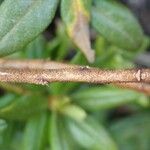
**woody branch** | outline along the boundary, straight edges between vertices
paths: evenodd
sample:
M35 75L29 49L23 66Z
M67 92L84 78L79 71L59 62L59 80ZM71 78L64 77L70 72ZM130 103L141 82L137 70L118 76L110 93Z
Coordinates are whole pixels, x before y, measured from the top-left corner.
M96 68L94 68L83 66L72 65L63 63L59 63L50 61L36 60L12 60L0 59L0 81L3 82L10 82L27 83L40 84L44 85L49 83L52 82L77 82L98 83L103 83L101 84L111 83L116 84L120 86L140 90L138 91L142 91L146 93L150 93L150 85L149 87L150 79L150 69L138 69L116 70L103 70Z

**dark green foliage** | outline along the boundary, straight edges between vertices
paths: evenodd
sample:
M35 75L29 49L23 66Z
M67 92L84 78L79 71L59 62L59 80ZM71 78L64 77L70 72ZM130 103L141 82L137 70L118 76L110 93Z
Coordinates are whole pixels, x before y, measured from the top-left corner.
M108 133L105 130L102 126L90 118L86 118L85 120L81 121L72 120L68 120L66 124L74 139L81 147L89 149L93 149L97 150L102 149L113 150L117 150L117 148L115 144Z
M114 88L110 87L92 88L93 87L86 89L78 91L72 95L72 99L77 103L87 110L95 111L98 110L111 108L122 105L128 103L136 103L138 98L139 99L144 97L146 98L145 96L136 92L122 89Z
M150 146L150 141L149 143L150 135L150 120L149 118L150 114L148 113L142 113L144 114L140 114L126 118L126 119L118 121L111 126L111 131L113 134L120 147L121 150L149 150Z
M45 29L52 20L54 16L58 0L37 0L39 1L31 0L26 0L28 1L22 0L5 0L1 6L0 7L0 18L1 22L0 27L0 56L8 55L9 54L22 49L30 42L35 38Z
M47 106L47 102L45 98L43 97L41 100L41 95L35 94L33 95L16 96L12 95L6 95L3 97L1 97L0 102L1 105L0 110L0 115L2 118L13 119L26 119L31 116L31 114L39 113L39 112L44 110Z
M3 1L4 0L0 0L0 5Z
M7 128L7 124L5 120L0 119L0 134Z
M32 117L29 119L27 124L26 125L23 137L23 144L22 149L25 150L39 150L44 149L45 145L45 141L47 133L47 126L48 120L47 113L45 112L43 112L38 115L39 116Z
M96 3L92 10L92 21L93 27L109 41L121 48L129 50L137 50L142 46L143 42L143 34L141 29L137 21L128 9L123 6L118 4L118 3L106 1L104 0L100 0L95 2Z
M47 86L41 86L25 84L5 84L1 83L0 86L4 92L0 97L0 150L67 150L131 150L149 150L150 128L149 113L150 101L149 97L141 93L129 90L117 88L112 86L82 84L76 83L52 83ZM20 51L9 57L22 59L27 58L34 59L41 58L59 61L67 61L72 64L90 65L80 51L76 52L76 48L72 42L73 39L68 37L66 33L67 28L71 28L72 22L75 18L71 18L73 14L66 14L66 12L73 13L71 10L61 10L61 18L56 17L55 24L55 31L50 30L46 30L46 34L51 35L48 41L42 33L51 22L55 14L56 9L59 4L57 0L5 0L0 6L0 55L3 56L18 50ZM96 57L94 63L90 66L111 69L130 68L134 67L133 59L138 52L135 50L144 51L148 42L146 41L141 28L137 21L128 9L121 5L110 0L95 0L90 8L91 1L79 0L79 4L84 4L85 8L79 7L75 7L82 9L82 13L86 10L89 15L88 20L88 24L92 23L93 26L97 31L92 39L92 46L95 51ZM73 4L74 0L62 0L61 5L66 8L70 8L69 4L65 6L65 2ZM119 118L124 112L129 118ZM21 94L14 88L18 87L23 91ZM89 17L92 12L92 18ZM14 89L12 93L10 89ZM65 24L62 23L62 18Z

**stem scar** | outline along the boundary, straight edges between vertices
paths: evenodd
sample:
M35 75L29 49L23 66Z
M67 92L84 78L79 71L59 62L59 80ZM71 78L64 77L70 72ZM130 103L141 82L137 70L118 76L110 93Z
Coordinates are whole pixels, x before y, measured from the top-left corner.
M141 79L141 70L139 69L135 75L135 76L138 82L139 81L140 83Z

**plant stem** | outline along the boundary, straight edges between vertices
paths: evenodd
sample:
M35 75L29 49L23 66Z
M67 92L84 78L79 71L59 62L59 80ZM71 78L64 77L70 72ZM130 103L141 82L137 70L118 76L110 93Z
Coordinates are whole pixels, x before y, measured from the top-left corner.
M0 81L3 82L9 82L28 83L40 84L44 85L49 83L50 82L78 82L97 83L105 83L103 84L110 83L116 83L141 82L150 83L150 69L142 69L118 70L114 71L110 70L104 70L92 68L82 67L80 68L74 68L54 69L27 69L20 69L16 68L10 69L0 68Z
M80 66L62 63L55 62L46 60L14 60L0 59L0 81L3 82L8 82L27 83L40 84L45 85L51 82L79 82L96 83L100 83L105 84L110 83L114 83L122 87L124 87L137 90L146 93L150 93L150 85L144 83L150 83L150 69L138 69L116 70L102 70L97 68L93 68L84 66Z

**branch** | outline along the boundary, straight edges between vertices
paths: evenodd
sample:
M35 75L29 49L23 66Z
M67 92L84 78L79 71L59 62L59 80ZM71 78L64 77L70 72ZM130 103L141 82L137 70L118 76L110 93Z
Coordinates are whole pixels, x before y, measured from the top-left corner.
M107 70L103 70L92 68L82 67L80 68L74 68L54 69L48 69L50 70L44 69L36 69L38 70L32 69L20 69L16 68L10 69L0 68L0 81L3 82L10 82L27 83L40 84L45 85L51 82L78 82L97 83L116 83L141 82L150 83L150 69L142 69L136 70L138 69L126 70L119 70L113 71Z
M115 83L120 86L128 88L135 89L142 92L150 93L149 85L144 83L150 83L150 69L139 69L117 70L103 70L95 68L89 68L91 67L73 65L69 64L61 63L45 60L12 60L0 59L0 81L3 82L10 82L29 83L40 84L44 85L49 83L58 81L59 82L78 82L99 83ZM125 83L127 84L122 84Z

